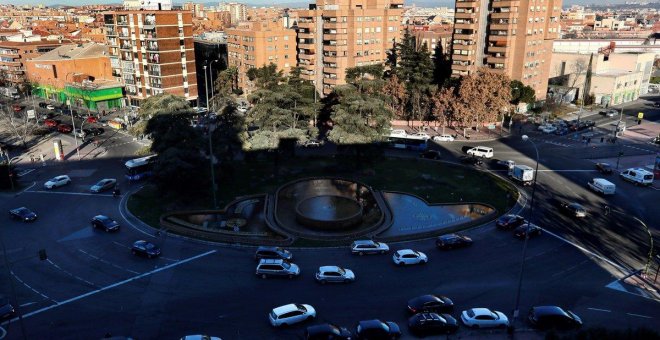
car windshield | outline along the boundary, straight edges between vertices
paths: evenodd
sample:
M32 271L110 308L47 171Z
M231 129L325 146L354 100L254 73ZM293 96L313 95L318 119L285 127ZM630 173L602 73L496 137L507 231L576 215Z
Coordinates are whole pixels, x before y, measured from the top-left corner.
M282 266L286 269L288 269L292 266L287 262L283 261L282 264Z
M22 208L17 209L17 212L20 214L28 214L31 212L26 208L22 207Z
M297 304L295 305L298 310L304 312L306 312L307 311L305 307L304 306L300 304Z
M344 269L340 267L337 268L337 273L341 274L339 275L344 275L346 273Z
M155 247L155 245L150 243L147 243L144 245L145 249L154 249Z
M102 186L106 184L106 181L104 180L100 181L95 185L98 186Z
M50 182L54 182L60 180L60 178L59 177L55 177L49 180Z

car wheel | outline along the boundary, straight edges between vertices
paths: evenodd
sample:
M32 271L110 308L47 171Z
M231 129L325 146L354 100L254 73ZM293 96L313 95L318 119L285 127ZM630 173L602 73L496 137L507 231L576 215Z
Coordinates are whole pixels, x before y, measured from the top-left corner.
M384 254L387 253L383 250L384 251L380 251L380 254Z
M266 279L267 277L267 275L265 274L263 274L261 275L262 279Z
M321 284L325 284L326 282L326 280L321 280L319 281Z
M398 262L397 265L402 266L405 264L402 262Z
M137 252L134 250L133 250L130 252L134 255L137 255Z
M358 253L359 256L363 256L365 254L361 251L359 252Z

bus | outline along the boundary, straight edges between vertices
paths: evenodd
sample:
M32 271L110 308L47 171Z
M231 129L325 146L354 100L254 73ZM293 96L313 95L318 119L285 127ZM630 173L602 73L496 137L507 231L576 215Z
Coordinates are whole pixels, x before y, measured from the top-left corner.
M419 151L423 151L427 149L427 140L423 138L418 137L406 136L393 136L391 135L386 138L388 146L399 149L403 149Z
M129 160L125 164L127 172L126 173L126 178L130 181L134 181L142 179L150 176L154 173L152 171L155 163L157 159L157 155L151 155L145 157Z

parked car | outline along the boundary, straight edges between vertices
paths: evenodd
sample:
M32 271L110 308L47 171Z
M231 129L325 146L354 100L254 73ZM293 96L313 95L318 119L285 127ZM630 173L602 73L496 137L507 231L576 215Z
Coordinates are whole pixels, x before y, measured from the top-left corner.
M582 320L577 315L570 311L566 311L559 307L555 306L537 306L531 308L527 318L532 327L545 330L546 329L576 329L582 327Z
M559 128L554 132L556 136L557 135L562 136L568 134L569 130L569 129L565 127L560 127L562 128Z
M524 239L525 237L530 238L541 235L542 231L542 229L536 225L531 223L526 222L514 230L514 236L518 238Z
M44 121L44 125L48 127L57 127L59 123L57 120L51 119L45 119Z
M437 160L441 158L441 154L439 151L435 150L427 150L421 153L420 152L420 157L426 159L430 159Z
M435 141L440 142L450 142L454 141L454 137L452 135L445 134L443 135L434 136L432 139Z
M91 219L91 224L94 229L101 229L107 232L114 231L119 231L120 227L119 223L105 215L97 215Z
M20 208L13 209L9 211L11 217L25 222L30 222L35 221L38 217L36 213L25 207L18 207Z
M256 275L264 279L268 277L273 276L287 277L290 279L296 277L300 275L300 268L296 264L288 262L287 260L277 259L261 259L259 263L256 268Z
M397 265L401 265L426 264L428 261L428 257L422 252L417 251L410 249L403 249L396 251L393 255L393 262Z
M109 190L115 187L117 180L113 178L106 178L108 179L103 179L98 182L90 188L90 192L97 193Z
M546 126L542 126L542 127L540 130L544 133L549 134L553 133L557 131L557 127L553 125L544 125Z
M408 310L412 313L432 312L439 313L448 313L453 311L454 307L454 303L450 298L443 296L439 296L432 294L428 294L413 298L408 301Z
M595 121L589 120L585 120L583 123L586 129L587 128L594 127L596 125Z
M386 244L381 242L377 242L370 240L357 240L352 243L351 248L351 253L360 255L361 256L367 254L386 254L389 250L389 246Z
M48 104L45 102L39 102L38 105L40 108L46 108Z
M399 326L394 322L389 322L391 321L384 322L377 319L372 320L365 320L359 322L356 328L356 335L357 339L397 339L401 336L401 332Z
M4 320L11 319L15 314L15 309L11 304L7 298L8 297L2 296L0 294L0 320Z
M618 114L619 113L615 110L601 110L603 111L599 111L599 115L600 114L607 117L612 117Z
M506 214L508 215L504 215L497 219L496 224L496 226L500 229L507 230L511 230L521 225L525 222L525 219L521 216L513 214Z
M83 132L87 135L97 136L102 134L104 133L104 129L102 128L96 128L92 127L92 128L83 129Z
M352 270L344 268L337 266L320 266L315 276L316 279L319 283L324 284L327 282L338 282L347 283L356 281L356 276Z
M302 145L306 148L316 148L321 147L321 143L319 141L313 140L308 140Z
M483 164L483 160L481 158L473 156L461 156L459 160L460 160L460 162L464 164L477 165L481 165Z
M500 160L495 164L499 167L504 168L509 170L513 168L516 164L515 161L511 160Z
M419 336L425 336L455 333L459 327L456 319L451 316L452 315L444 314L440 315L435 313L419 313L409 318L408 323L409 328L412 334Z
M55 110L55 106L50 104L47 104L46 107L46 109L51 110Z
M587 212L585 208L580 204L575 202L571 202L561 201L560 204L560 209L565 213L573 217L581 218L586 217Z
M18 105L19 104L16 104L12 105L12 110L15 112L21 112L19 111L23 110L24 106Z
M316 311L311 305L305 304L299 304L293 303L274 308L272 310L269 314L269 318L271 325L275 327L286 326L305 321L310 320L316 317Z
M472 245L473 241L471 238L463 235L455 234L448 234L440 236L436 239L436 246L440 249L446 250L467 247Z
M635 184L635 185L652 186L654 179L654 173L645 169L641 168L629 168L619 173L620 177L625 180Z
M463 311L461 314L461 320L467 327L476 328L504 328L508 326L509 322L507 317L505 314L498 311L493 311L487 308L473 308Z
M417 138L427 140L431 138L429 134L425 132L418 132L407 136L410 138Z
M611 164L602 162L600 162L595 164L595 166L598 171L604 174L612 174L613 170Z
M91 124L98 123L98 118L94 116L90 115L91 116L87 116L85 119L86 122Z
M328 323L323 324L315 325L307 327L304 334L304 340L351 340L352 334L347 328L341 327L334 324Z
M57 125L57 131L61 133L70 133L74 130L73 129L72 125L68 124L62 124L64 123Z
M293 254L289 251L280 247L268 246L260 246L256 251L254 257L256 260L267 259L277 259L292 260Z
M71 183L71 178L67 175L61 175L50 179L44 183L44 188L49 189L51 189L61 187L70 183Z
M151 258L156 257L161 255L161 251L159 247L154 244L144 240L139 240L134 242L131 249L131 254L141 256L146 256L147 258Z
M75 129L74 134L76 137L84 139L86 136L86 134L84 130L79 129Z

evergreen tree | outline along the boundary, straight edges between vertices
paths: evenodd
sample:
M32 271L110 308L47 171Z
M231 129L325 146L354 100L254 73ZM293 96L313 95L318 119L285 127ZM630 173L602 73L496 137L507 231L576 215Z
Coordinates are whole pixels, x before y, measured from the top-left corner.
M439 40L434 50L434 54L433 61L434 65L433 74L433 83L439 86L443 85L451 75L451 63L448 54L445 54L442 45Z

